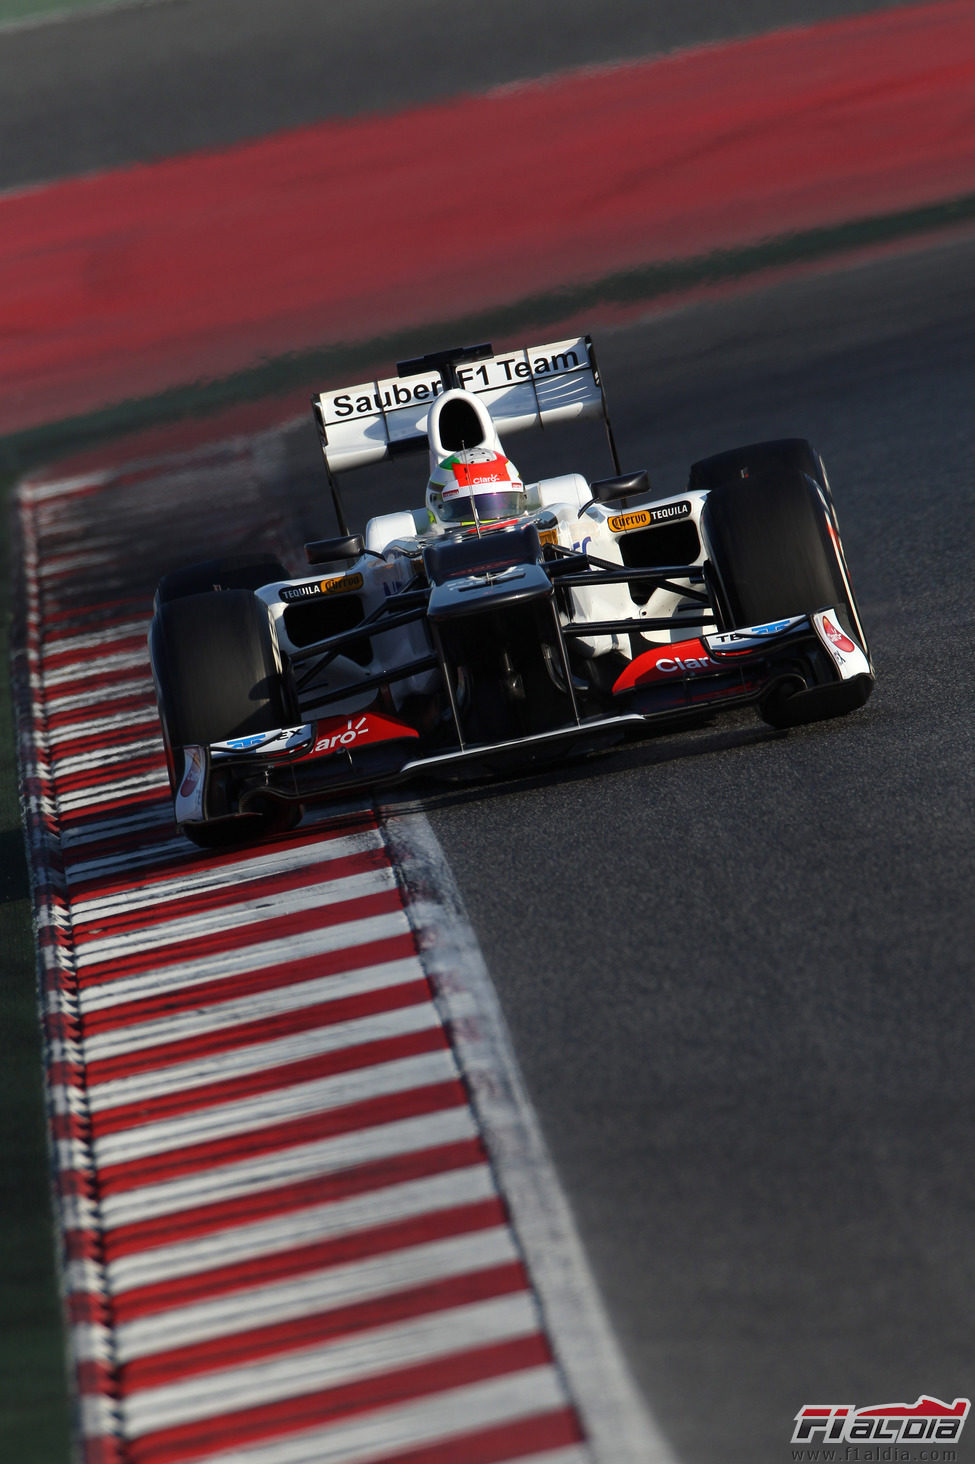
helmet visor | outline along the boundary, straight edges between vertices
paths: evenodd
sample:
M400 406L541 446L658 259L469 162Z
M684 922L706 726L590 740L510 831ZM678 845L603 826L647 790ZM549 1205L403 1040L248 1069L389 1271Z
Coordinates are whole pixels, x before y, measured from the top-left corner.
M465 495L444 500L439 511L442 522L456 524L489 523L517 517L524 511L525 496L523 490L510 490L479 493L473 496Z

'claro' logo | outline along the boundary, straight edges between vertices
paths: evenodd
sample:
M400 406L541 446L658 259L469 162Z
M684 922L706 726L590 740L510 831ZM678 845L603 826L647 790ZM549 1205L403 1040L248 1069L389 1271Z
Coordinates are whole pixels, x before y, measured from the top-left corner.
M416 739L419 735L417 729L396 719L370 712L357 716L325 718L317 724L317 736L312 752L313 757L345 751L354 746L370 743L403 739Z
M722 671L721 663L711 658L703 641L698 638L688 641L656 646L633 659L614 684L613 691L617 693L645 684L676 679L693 678Z
M606 524L612 533L622 533L641 528L657 526L689 517L691 512L691 505L688 499L672 503L609 517Z
M299 601L323 595L345 593L361 589L364 582L362 575L357 573L352 575L334 577L320 581L287 586L281 589L280 594L281 599L287 602Z

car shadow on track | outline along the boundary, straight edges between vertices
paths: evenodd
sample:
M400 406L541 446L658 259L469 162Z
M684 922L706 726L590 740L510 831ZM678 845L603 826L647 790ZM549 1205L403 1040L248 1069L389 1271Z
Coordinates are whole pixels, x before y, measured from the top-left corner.
M719 728L711 724L676 733L671 729L657 737L619 743L585 754L579 754L534 772L528 771L515 776L506 774L439 785L431 782L387 790L376 801L383 814L395 815L452 808L549 788L609 778L689 759L709 756L785 740L791 734L754 721L747 711L725 719Z

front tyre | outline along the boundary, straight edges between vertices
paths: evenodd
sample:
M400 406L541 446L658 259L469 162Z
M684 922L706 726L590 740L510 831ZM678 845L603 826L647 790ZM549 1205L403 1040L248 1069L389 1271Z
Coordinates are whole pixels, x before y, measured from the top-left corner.
M816 484L804 476L781 480L751 478L723 485L709 493L702 513L702 528L712 569L718 583L725 630L763 624L785 617L810 613L829 605L848 608L850 596L832 539L827 513Z
M709 559L708 571L723 630L757 626L833 607L844 630L868 653L835 522L821 485L806 473L794 472L776 476L762 474L724 482L710 492L702 513L701 527ZM763 717L777 727L844 714L863 704L873 684L869 682L838 682L804 694L801 703L789 696L779 697L762 708Z
M276 659L269 619L265 607L249 589L231 589L218 592L189 594L160 603L150 629L150 652L171 783L176 788L176 750L186 746L200 746L281 728L293 721ZM301 817L301 807L270 799L256 812L184 826L186 835L205 848L257 838L294 826Z

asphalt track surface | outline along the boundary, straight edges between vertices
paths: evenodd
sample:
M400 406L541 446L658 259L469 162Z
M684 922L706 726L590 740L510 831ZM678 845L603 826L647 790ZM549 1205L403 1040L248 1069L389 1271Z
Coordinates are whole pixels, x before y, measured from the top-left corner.
M769 1464L788 1458L793 1416L806 1403L878 1404L970 1395L975 1277L969 1233L975 1190L970 1152L975 1084L972 999L972 691L969 525L973 508L971 402L975 381L975 238L969 236L817 276L800 276L599 332L600 353L624 464L649 464L660 492L680 489L690 460L737 443L792 433L809 435L825 455L880 680L869 706L850 718L779 735L743 713L704 730L629 747L546 776L489 785L408 790L388 799L391 812L425 809L446 853L501 1000L524 1076L624 1353L680 1464ZM170 541L137 546L146 574L178 560L283 538L298 568L300 539L330 531L313 430L305 426L284 445L260 487L231 488L225 509L233 543L195 542L193 515L177 515ZM585 429L507 443L524 473L581 465L592 475L605 470L604 446ZM348 499L360 516L419 499L420 484L406 464L364 475Z
M869 0L685 0L680 6L636 0L597 5L588 0L417 0L359 0L353 5L304 0L152 0L0 32L0 190L208 147L216 147L322 119L396 109L574 66L632 58L883 8Z
M969 1229L975 1194L969 1151L973 1102L973 816L970 526L974 501L970 401L975 382L975 242L969 240L691 308L601 338L601 359L626 466L649 462L661 489L679 489L689 460L736 443L793 433L809 435L825 456L880 683L865 711L846 719L780 735L747 717L600 758L562 775L443 796L425 805L462 892L513 1033L516 1052L615 1326L641 1387L683 1464L787 1459L793 1416L803 1403L913 1401L925 1390L947 1401L970 1394L975 1276Z

